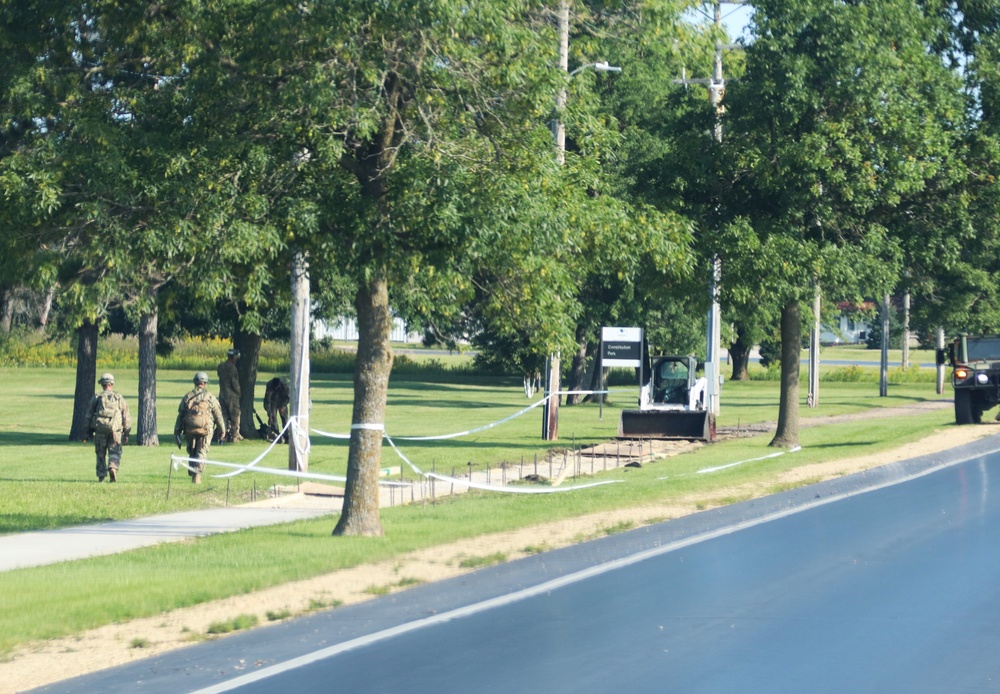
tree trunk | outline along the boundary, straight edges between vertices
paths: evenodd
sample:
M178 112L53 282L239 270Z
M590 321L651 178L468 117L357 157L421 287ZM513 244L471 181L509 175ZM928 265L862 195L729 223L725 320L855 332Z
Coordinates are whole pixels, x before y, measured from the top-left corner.
M87 437L89 426L89 409L95 394L96 369L98 338L98 325L87 321L77 329L77 367L73 415L69 441L84 441Z
M388 304L387 280L381 272L367 284L360 287L355 300L359 336L354 381L354 402L346 484L342 515L332 534L337 535L379 536L383 534L380 522L378 477L381 464L381 453L388 385L393 358L390 342L392 319Z
M46 291L42 306L41 307L39 313L39 326L43 332L47 326L57 287L56 285L51 285Z
M250 439L260 438L253 415L255 399L255 389L257 377L262 338L259 334L246 333L237 328L234 338L234 346L240 353L240 357L237 362L237 367L241 393L240 402L241 421L240 426L240 434L243 438Z
M793 447L799 444L799 391L801 348L801 315L798 301L791 301L783 307L781 317L781 378L778 419L776 433L769 445L776 447Z
M737 324L735 339L729 346L729 358L732 369L731 380L736 381L745 381L749 380L748 366L753 345L747 336L747 331Z
M139 330L139 363L138 408L136 422L136 444L143 446L158 446L156 399L156 347L158 327L158 313L154 303L153 309L141 316Z
M4 334L10 334L13 324L14 301L13 300L13 289L9 287L5 287L0 294L0 301L2 301L2 311L0 311L0 331Z
M546 403L542 406L543 418L542 436L543 440L554 441L558 439L558 414L561 398L561 388L560 384L561 376L561 360L559 351L549 355L546 369L545 380L545 389Z
M576 391L586 390L587 363L588 347L587 330L582 326L577 326L576 336L578 348L571 361L571 384L570 389ZM566 397L566 406L577 405L584 401L584 396L579 394L571 394Z
M602 392L607 390L607 374L605 369L599 366L600 360L595 358L593 367L590 371L590 390L601 393L597 395L587 396L586 401L600 403L609 403L607 393Z

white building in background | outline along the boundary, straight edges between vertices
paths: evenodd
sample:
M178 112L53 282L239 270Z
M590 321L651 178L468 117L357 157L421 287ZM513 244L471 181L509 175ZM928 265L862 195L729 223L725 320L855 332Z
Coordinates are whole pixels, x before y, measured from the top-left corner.
M355 318L340 317L332 325L322 320L313 320L313 338L319 340L327 338L334 340L349 341L357 341L359 337ZM405 322L400 318L394 317L390 340L399 343L421 343L423 337L421 333L407 332Z
M853 304L847 303L838 304L839 311L838 324L834 326L821 325L820 341L824 344L855 344L865 342L871 329L870 323L865 319ZM870 309L874 308L874 304L868 302L861 308Z

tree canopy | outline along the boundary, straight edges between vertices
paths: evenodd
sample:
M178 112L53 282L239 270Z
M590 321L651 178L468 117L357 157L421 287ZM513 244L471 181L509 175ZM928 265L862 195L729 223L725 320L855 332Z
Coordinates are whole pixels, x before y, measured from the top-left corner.
M260 339L288 314L290 265L308 257L316 307L330 317L349 306L358 318L359 339L346 501L337 534L379 534L377 480L392 352L388 332L393 311L439 338L472 337L488 362L532 373L554 352L577 355L571 370L578 387L602 324L641 324L662 351L699 352L713 258L723 258L722 302L734 345L753 345L780 322L783 350L778 445L796 444L800 308L819 288L830 301L879 297L890 291L912 291L922 325L989 330L1000 320L998 233L1000 0L758 0L745 49L734 53L722 111L716 112L701 88L679 83L681 76L709 79L719 30L687 19L687 0L576 0L570 4L569 70L561 69L554 0L288 2L228 0L121 5L117 0L0 2L0 297L22 286L52 293L66 328L80 331L81 362L95 358L97 327L110 311L126 314L146 339L143 363L155 369L157 318L171 331L181 316L205 318L202 331ZM555 155L551 127L558 120L568 129L565 157ZM93 389L93 373L78 371L78 399ZM621 74L596 73L599 60L623 67Z

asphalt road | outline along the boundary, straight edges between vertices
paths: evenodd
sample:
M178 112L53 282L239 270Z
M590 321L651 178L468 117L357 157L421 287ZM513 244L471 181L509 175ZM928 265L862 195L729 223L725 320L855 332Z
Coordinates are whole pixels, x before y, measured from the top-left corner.
M851 693L1000 692L1000 505L1000 438L994 436L958 449L559 550L366 603L268 627L43 688L55 692L278 692L516 692Z

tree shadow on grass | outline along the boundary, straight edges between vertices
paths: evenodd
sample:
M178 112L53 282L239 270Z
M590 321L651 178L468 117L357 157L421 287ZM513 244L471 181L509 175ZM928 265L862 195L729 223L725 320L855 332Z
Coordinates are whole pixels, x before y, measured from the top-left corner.
M424 398L400 396L389 396L388 406L393 408L400 407L425 408L451 408L472 409L501 408L510 410L512 406L508 403L467 400L451 400L439 399L431 400Z
M862 447L875 445L878 441L870 441L847 442L839 443L815 444L808 445L808 449L833 449L851 447Z
M9 432L0 432L0 445L22 446L25 445L63 445L70 444L74 446L80 446L82 442L69 442L67 434L59 434L35 432Z

